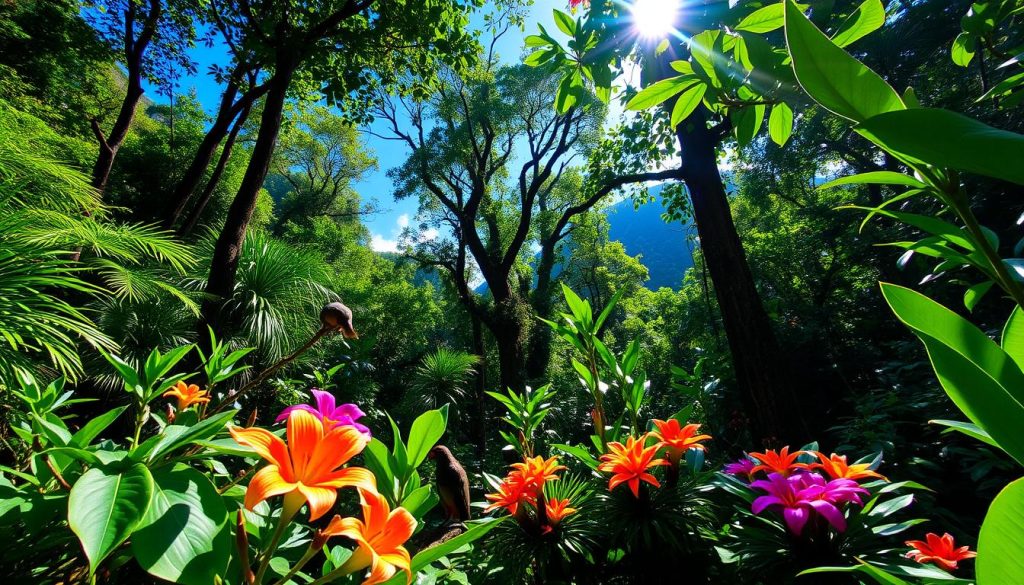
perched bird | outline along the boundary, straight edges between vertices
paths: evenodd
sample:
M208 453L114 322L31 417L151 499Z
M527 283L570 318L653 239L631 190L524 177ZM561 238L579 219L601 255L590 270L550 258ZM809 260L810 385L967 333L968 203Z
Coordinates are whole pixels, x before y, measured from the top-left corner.
M352 310L341 302L332 302L323 307L320 314L320 320L324 326L340 332L345 338L350 339L358 338L358 334L353 327L353 315Z
M464 469L448 448L442 445L437 445L429 452L428 457L436 462L436 485L439 497L448 519L452 522L465 522L471 518L470 505L470 494L468 477Z

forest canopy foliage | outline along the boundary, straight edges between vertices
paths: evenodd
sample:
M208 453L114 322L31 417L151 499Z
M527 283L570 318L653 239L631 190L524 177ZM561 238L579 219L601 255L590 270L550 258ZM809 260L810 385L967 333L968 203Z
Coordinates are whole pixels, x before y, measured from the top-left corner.
M236 584L467 583L1020 584L1024 578L1024 189L1024 3L1020 0L571 0L563 2L503 0L30 0L0 3L0 522L0 575L11 582ZM686 241L654 242L659 254L638 254L636 240L614 241L609 225L651 205ZM649 271L665 256L686 257L687 272L672 287L649 288ZM394 242L381 249L378 218L404 210Z

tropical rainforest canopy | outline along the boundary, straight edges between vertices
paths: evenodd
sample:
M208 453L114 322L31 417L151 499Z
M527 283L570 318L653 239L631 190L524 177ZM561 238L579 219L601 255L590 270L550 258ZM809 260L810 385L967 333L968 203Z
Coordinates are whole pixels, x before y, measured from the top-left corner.
M348 583L595 584L599 583L1024 585L1024 0L0 0L0 575L5 583L245 585Z

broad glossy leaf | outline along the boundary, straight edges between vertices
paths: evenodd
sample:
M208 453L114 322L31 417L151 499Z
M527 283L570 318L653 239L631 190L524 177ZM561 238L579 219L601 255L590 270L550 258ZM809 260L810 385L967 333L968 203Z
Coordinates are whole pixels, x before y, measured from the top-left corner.
M818 187L819 190L827 189L838 186L852 184L871 184L902 185L918 189L926 187L922 182L911 176L896 172L890 171L875 171L842 177L825 183Z
M972 312L979 302L985 296L995 283L991 280L987 280L969 287L965 292L964 297L964 302L965 308Z
M178 449L194 442L209 439L221 431L234 415L236 411L229 411L214 415L192 426L188 427L177 425L170 425L164 429L162 438L149 453L147 460L151 462L164 455L169 454Z
M671 125L674 127L686 119L700 104L707 90L707 85L702 82L696 82L679 95L671 113Z
M569 36L574 36L576 27L574 19L567 14L557 9L553 9L553 16L557 27L565 34Z
M916 108L907 110L883 113L863 121L855 128L858 132L876 144L910 162L967 171L1024 185L1024 165L1020 164L1024 157L1024 135L997 129L952 111L930 108Z
M975 44L974 37L970 33L962 32L955 39L951 48L951 57L953 62L958 65L963 67L967 67L974 57L975 49Z
M947 432L957 431L999 449L999 445L993 440L989 434L977 426L971 423L959 421L937 419L929 421L929 423L947 427Z
M110 468L94 467L85 472L73 486L68 501L68 521L72 530L78 537L89 560L90 571L94 573L101 562L122 543L128 538L144 518L150 503L154 487L152 475L146 467L138 463L122 470Z
M103 414L92 419L78 430L71 438L71 445L82 448L89 446L90 443L122 414L128 408L126 406L113 409Z
M980 531L978 543L978 556L976 560L977 585L998 585L1014 583L1024 583L1024 477L1011 483L1002 490L991 504Z
M626 105L626 110L643 110L658 105L691 86L695 80L693 76L683 75L662 80L647 86L635 95Z
M905 109L904 104L898 94L876 73L855 59L836 45L810 22L791 0L786 0L786 40L793 63L793 70L800 84L815 101L836 114L858 122L866 120L881 113Z
M832 38L832 42L839 47L845 47L883 26L886 19L885 8L880 0L865 0L843 23Z
M415 468L419 466L433 447L445 432L447 420L448 405L444 405L441 409L427 411L416 418L411 427L408 440L408 454L410 467Z
M977 327L938 303L912 290L882 282L882 292L897 317L915 333L924 343L936 374L944 390L967 417L985 431L1008 453L1020 463L1024 463L1024 434L1020 433L1021 422L1024 418L1024 374L1015 362Z
M228 512L223 499L215 487L205 475L192 468L182 466L172 469L166 467L153 473L155 488L147 514L133 534L131 541L132 551L140 565L152 575L172 582L190 585L204 585L214 582L215 575L223 577L232 546L231 532L228 521Z
M574 457L592 469L597 469L599 462L588 450L580 446L574 446L563 444L551 444L553 448L558 449Z
M772 107L768 123L769 135L773 142L780 146L784 146L790 137L793 129L793 113L790 107L784 102L780 102Z
M1024 370L1024 309L1019 307L1015 307L1004 327L1001 338L1001 346L1006 353L1015 361L1022 370Z
M756 10L742 20L735 28L735 30L742 31L748 31L754 33L765 33L770 32L782 27L784 24L784 12L782 3L775 3Z

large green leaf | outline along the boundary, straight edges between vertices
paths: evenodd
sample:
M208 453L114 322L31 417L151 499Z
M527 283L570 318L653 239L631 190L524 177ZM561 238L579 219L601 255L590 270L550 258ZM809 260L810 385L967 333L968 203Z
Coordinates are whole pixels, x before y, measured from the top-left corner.
M845 47L884 25L886 17L885 10L881 0L865 0L843 23L832 38L832 42L839 47Z
M692 85L697 81L693 75L683 75L662 80L647 86L635 95L626 105L626 110L643 110L658 105Z
M1001 346L1006 353L1015 361L1022 370L1024 370L1024 309L1018 306L1014 310L1004 327L1001 339Z
M115 420L128 408L125 405L111 410L103 414L92 419L78 430L71 438L71 444L76 447L82 448L86 447Z
M150 503L154 487L152 475L146 467L137 463L125 469L92 468L85 472L73 486L68 500L68 521L72 530L78 537L89 560L90 571L94 572L101 562L122 543L127 539L144 518Z
M1024 477L1011 483L1002 490L992 503L986 515L979 535L976 571L978 585L1000 585L1014 583L1024 583Z
M671 125L675 127L689 116L700 104L706 92L708 86L702 82L698 82L689 87L679 95L671 113Z
M882 283L882 293L897 317L917 335L925 345L933 367L941 385L953 401L968 418L991 436L1002 448L1019 462L1024 464L1024 433L1020 432L1024 414L1024 374L1011 357L975 326L952 311L921 294L903 287Z
M963 170L1024 185L1024 135L997 129L952 111L930 108L915 108L907 110L882 113L862 121L856 128L858 132L876 144L910 162Z
M929 420L929 423L947 427L946 433L956 431L994 447L999 448L999 446L991 437L988 433L971 423L960 421L937 419Z
M818 186L819 191L842 185L855 184L872 184L901 185L918 189L924 188L925 184L913 177L905 174L891 171L875 171L841 177Z
M800 84L810 97L826 108L839 115L855 121L861 122L879 114L906 108L899 95L876 73L855 59L835 44L809 21L791 0L786 0L785 18L786 22L786 38L795 74Z
M236 411L229 411L214 415L192 426L170 425L164 429L163 437L154 447L148 456L148 461L153 461L163 455L168 454L179 448L197 441L209 439L221 431L234 415Z
M413 422L408 439L408 460L410 468L416 468L423 462L430 450L443 435L446 429L448 406L447 404L438 409L428 411L422 414Z
M232 542L227 509L221 496L207 477L195 469L180 466L173 469L165 468L154 473L155 488L147 514L132 536L132 550L139 564L152 575L168 581L190 585L205 585L214 582L215 575L223 577L231 550Z
M784 25L784 19L783 6L779 3L766 6L755 11L743 19L734 29L738 31L746 31L754 33L766 33L778 29Z
M769 118L769 135L773 142L780 146L784 146L790 137L793 129L793 113L790 107L784 101L773 106Z

